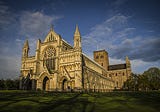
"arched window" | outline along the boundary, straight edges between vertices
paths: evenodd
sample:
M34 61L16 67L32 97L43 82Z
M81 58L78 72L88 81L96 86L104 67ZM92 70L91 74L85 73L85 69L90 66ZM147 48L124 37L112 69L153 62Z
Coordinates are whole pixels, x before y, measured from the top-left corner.
M49 47L44 51L43 62L43 66L47 68L50 73L54 73L53 72L55 69L56 55L56 51L54 47Z
M102 56L101 54L100 58L104 58L103 54Z

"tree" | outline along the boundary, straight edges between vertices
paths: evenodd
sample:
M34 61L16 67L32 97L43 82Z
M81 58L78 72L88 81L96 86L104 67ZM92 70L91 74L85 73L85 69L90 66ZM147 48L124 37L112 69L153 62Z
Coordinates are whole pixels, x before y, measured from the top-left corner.
M149 89L149 81L147 76L143 74L141 75L139 75L138 80L138 90L144 90L142 91L146 90L145 91Z
M14 85L13 80L9 79L8 78L5 82L5 87L8 91L8 89L12 89Z
M128 80L124 83L124 88L130 91L134 91L138 90L138 75L133 73L132 73Z
M156 68L157 67L154 67L150 68L142 74L147 77L148 81L148 88L151 90L156 90L160 89L160 69Z
M5 88L5 80L1 79L0 82L0 90L6 89Z
M15 90L19 89L19 80L18 79L10 80L12 79L7 79L5 80L1 79L0 82L0 90L8 89L6 90L11 89L17 89Z
M124 87L124 88L128 88L127 89L132 91L139 90L147 91L148 90L159 90L160 88L160 69L155 67L151 67L153 68L150 68L142 74L136 75L138 74L134 74L132 73L130 78L125 82Z

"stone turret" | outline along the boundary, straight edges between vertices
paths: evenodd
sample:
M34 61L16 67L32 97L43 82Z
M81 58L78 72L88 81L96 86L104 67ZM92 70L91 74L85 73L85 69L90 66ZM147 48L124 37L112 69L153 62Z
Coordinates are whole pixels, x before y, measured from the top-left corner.
M131 64L129 59L127 55L126 57L126 66L127 76L128 78L131 74Z
M29 44L27 39L24 44L23 51L22 58L27 58L28 57L29 49Z
M36 49L36 59L37 61L39 57L40 47L41 41L42 40L38 39Z
M74 35L74 48L77 49L81 49L81 36L79 30L78 25L76 25L76 29Z

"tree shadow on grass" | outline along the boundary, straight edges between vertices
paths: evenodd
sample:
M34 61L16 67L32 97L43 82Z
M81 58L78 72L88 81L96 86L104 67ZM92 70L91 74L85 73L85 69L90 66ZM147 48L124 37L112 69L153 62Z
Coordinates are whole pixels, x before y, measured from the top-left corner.
M135 112L135 111L139 112L143 111L148 112L158 112L160 109L160 93L158 92L116 92L118 93L112 92L114 93L108 93L110 94L105 93L105 94L98 95L99 103L98 102L99 107L97 108L103 108L102 111L103 110L112 112L117 111L122 112L126 111Z
M71 98L64 100L62 100L62 99L55 102L50 102L46 105L41 106L40 111L38 112L45 112L43 111L48 112L93 112L94 110L94 102L88 101L88 99L86 98L80 98L79 95L81 94L77 94L77 95Z
M65 93L50 93L44 94L38 93L21 93L17 94L12 93L8 94L0 94L0 108L1 108L0 112L28 112L26 111L33 112L62 112L95 112L93 111L100 112L104 112L108 111L113 112L120 111L118 112L127 111L133 112L135 111L139 112L145 110L149 112L158 112L159 109L160 111L160 92L131 92L112 92L110 93L102 93L82 94L77 94ZM44 100L43 102L43 98L44 96Z

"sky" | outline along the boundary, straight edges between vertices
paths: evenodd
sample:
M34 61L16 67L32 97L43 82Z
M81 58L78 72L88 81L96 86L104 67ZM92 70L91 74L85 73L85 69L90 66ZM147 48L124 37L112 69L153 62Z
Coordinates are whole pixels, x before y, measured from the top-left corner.
M114 64L125 63L125 57L128 56L131 61L132 72L138 74L142 73L146 70L151 67L156 67L160 68L160 4L160 0L0 0L0 79L14 78L18 78L20 74L20 70L22 50L23 45L26 39L30 40L29 41L30 51L30 55L35 55L36 40L41 39L43 42L46 36L49 31L52 24L53 24L55 32L61 35L62 38L67 41L73 46L73 37L75 29L76 24L78 24L82 39L82 48L84 53L93 59L93 51L105 49L109 55L109 62L112 66Z

